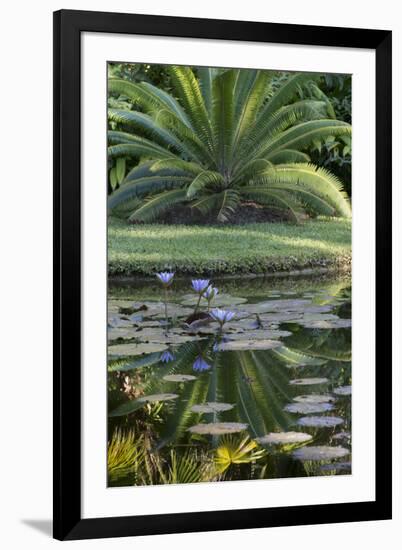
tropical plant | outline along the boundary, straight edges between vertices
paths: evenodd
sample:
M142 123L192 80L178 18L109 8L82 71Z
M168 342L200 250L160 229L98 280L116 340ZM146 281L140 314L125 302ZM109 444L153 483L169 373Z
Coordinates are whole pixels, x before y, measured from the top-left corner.
M211 481L218 476L217 472L212 461L208 457L205 453L198 453L192 450L188 450L184 453L180 455L177 451L171 449L167 469L162 467L159 462L159 474L161 481L158 483L172 484L195 483L205 481Z
M219 445L216 451L214 459L218 472L222 474L233 465L245 464L249 464L258 460L265 456L265 449L258 449L258 446L256 442L251 440L248 436L241 438L233 436L223 436Z
M148 82L135 83L115 78L109 79L109 92L132 103L133 110L109 108L109 121L116 129L109 130L109 159L130 158L139 162L124 178L109 200L109 209L122 209L131 221L151 221L174 205L183 204L206 215L213 213L220 222L227 221L241 202L250 202L285 210L296 222L302 213L351 216L350 205L340 181L326 169L313 165L305 150L313 143L323 142L330 136L339 137L351 135L351 125L328 116L328 102L321 99L297 99L297 90L317 79L316 75L302 73L288 75L279 86L272 87L270 71L201 68L197 70L198 79L191 68L174 66L169 69L175 97Z
M118 428L113 433L110 441L108 445L108 453L107 458L109 483L113 483L122 478L125 478L130 475L134 475L138 469L144 458L144 451L143 436L136 438L133 430L129 431L124 431Z

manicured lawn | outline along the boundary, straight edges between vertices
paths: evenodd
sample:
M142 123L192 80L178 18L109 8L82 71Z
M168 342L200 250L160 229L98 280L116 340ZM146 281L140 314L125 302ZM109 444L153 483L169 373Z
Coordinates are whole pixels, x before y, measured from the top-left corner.
M109 219L108 241L109 245L109 275L150 275L162 270L172 270L184 274L222 274L275 272L324 267L346 270L350 269L351 257L351 220L335 218L327 219L321 218L298 225L283 223L269 223L232 226L138 225L128 225L116 219Z

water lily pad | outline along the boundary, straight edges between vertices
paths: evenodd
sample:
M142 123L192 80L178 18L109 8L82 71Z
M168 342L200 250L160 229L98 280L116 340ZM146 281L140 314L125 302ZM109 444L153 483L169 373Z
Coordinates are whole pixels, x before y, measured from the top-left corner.
M130 329L126 328L108 328L107 335L109 341L112 341L120 339L134 339L135 337L135 329L132 325Z
M313 461L328 460L340 458L344 457L350 454L349 450L342 447L320 446L306 446L296 450L292 453L294 458L305 461Z
M138 310L138 308L136 309L133 302L128 300L119 300L109 299L108 304L108 313L111 314L117 314L121 312L122 310L125 311L130 311L130 313L132 313L136 310Z
M147 328L142 330L138 330L134 332L132 337L142 342L159 343L170 344L172 345L185 343L190 341L194 341L199 339L196 335L191 335L182 329L170 329L167 333L163 327L156 327L152 328Z
M289 382L290 385L304 386L307 385L316 385L328 383L328 378L320 378L316 377L318 378L304 378L294 379Z
M252 304L247 304L241 307L250 313L258 313L279 312L277 311L288 313L292 312L303 313L306 308L311 304L311 300L299 299L280 299L276 300L270 300Z
M246 303L247 299L245 298L232 296L228 294L218 294L210 304L214 307L219 307L232 306ZM185 306L195 306L198 301L198 297L195 293L183 296L181 303ZM204 308L207 304L207 300L204 298L202 298L200 304Z
M343 423L344 421L343 419L335 416L307 416L300 418L297 422L298 425L307 427L328 428L334 427Z
M289 432L270 433L261 437L256 438L256 441L262 444L282 445L295 444L299 444L304 443L311 440L312 436L306 433L300 432L289 431Z
M219 351L230 351L253 350L266 350L281 346L281 342L277 340L261 339L263 340L253 340L245 339L243 340L236 340L223 342L218 344L217 349Z
M128 328L133 326L132 322L129 320L117 315L112 315L108 317L108 327L113 328Z
M193 309L187 308L182 306L178 304L168 303L167 305L168 317L182 318L188 317L193 311ZM154 303L150 311L147 315L154 319L165 318L165 303Z
M235 433L245 430L248 426L248 424L232 422L222 422L220 423L213 423L199 424L188 428L188 431L195 434L215 435L219 435Z
M332 396L328 394L312 394L308 395L300 395L293 398L293 402L294 401L298 403L325 403L330 402L335 400L336 399Z
M307 414L325 412L333 410L333 405L329 403L325 402L321 403L306 403L292 403L285 406L284 409L287 412L299 414Z
M173 374L169 375L164 375L163 380L170 382L183 382L192 381L196 379L196 377L192 375L180 374Z
M337 395L342 396L350 396L352 393L352 387L350 386L341 386L336 388L332 391Z
M137 343L121 344L113 345L108 347L108 356L125 357L134 356L162 351L164 351L168 346L163 343L158 343L153 342L149 343Z
M226 403L211 402L207 402L203 404L198 404L191 407L191 411L197 413L213 413L222 412L233 409L234 405Z

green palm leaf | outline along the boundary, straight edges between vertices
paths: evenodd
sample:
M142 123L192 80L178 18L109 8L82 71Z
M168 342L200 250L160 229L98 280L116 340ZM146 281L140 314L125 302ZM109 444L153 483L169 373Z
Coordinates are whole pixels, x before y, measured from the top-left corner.
M218 187L219 185L223 184L223 178L221 174L217 172L207 171L203 171L197 175L190 185L187 190L187 198L193 198L200 190L204 189L208 185L212 186L214 185Z
M154 219L164 211L174 205L184 202L186 199L186 191L181 189L176 190L166 191L150 197L142 206L133 212L129 219L131 221L150 221Z

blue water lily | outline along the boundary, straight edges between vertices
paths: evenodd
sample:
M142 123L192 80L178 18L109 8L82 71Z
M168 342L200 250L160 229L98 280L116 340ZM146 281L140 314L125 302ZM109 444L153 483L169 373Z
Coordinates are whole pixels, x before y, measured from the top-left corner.
M163 351L160 357L160 361L164 363L168 363L174 360L175 358L173 354L170 350Z
M193 279L192 282L192 287L195 292L198 293L198 300L195 306L194 313L194 315L197 311L200 304L201 298L209 286L211 280L207 279Z
M211 364L210 366L201 355L200 357L199 355L193 364L193 370L196 371L201 372L207 370L211 368Z
M219 292L217 288L212 286L213 285L209 285L205 291L204 290L203 296L209 301L216 297Z
M164 286L169 286L172 284L174 275L174 272L159 272L161 273L157 273L156 276L159 280Z
M213 308L210 314L214 320L218 322L222 328L224 324L232 320L235 316L235 312L218 308Z
M211 304L211 303L218 293L219 292L217 288L212 286L213 285L209 285L205 291L204 290L203 297L207 300L208 304L208 311L209 311Z
M199 294L203 294L206 290L210 284L210 280L206 279L193 279L192 282L192 286L193 290Z

